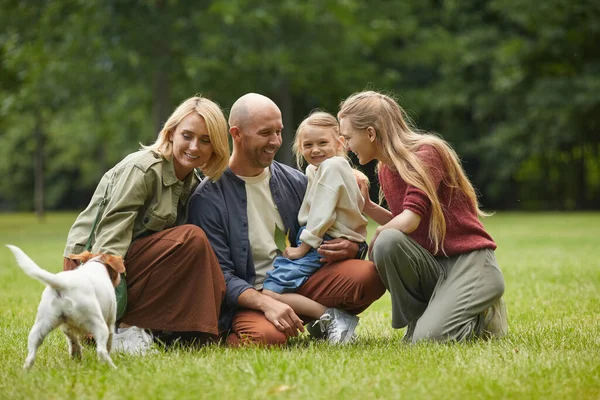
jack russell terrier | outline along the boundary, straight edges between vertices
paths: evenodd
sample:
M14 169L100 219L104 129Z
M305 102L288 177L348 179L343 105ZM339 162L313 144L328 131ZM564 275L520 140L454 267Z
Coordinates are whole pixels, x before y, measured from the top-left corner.
M81 264L76 270L51 273L41 268L18 247L11 245L7 245L14 255L19 265L27 275L44 283L47 287L43 292L35 322L29 334L28 343L28 354L23 368L28 369L33 365L38 348L49 333L61 324L69 346L69 354L74 358L81 358L81 347L78 336L90 334L95 338L98 358L116 368L109 354L111 348L116 316L116 300L114 288L120 281L120 274L126 271L121 257L104 254L92 254L87 251L78 255L70 255L69 259L80 260Z

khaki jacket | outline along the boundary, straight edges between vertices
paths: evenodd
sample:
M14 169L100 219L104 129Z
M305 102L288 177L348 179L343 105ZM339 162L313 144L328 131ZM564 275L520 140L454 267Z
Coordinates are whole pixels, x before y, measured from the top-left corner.
M77 218L68 235L64 256L82 253L90 235L101 202L106 191L107 200L92 238L92 253L105 253L125 257L130 245L136 238L183 224L187 221L187 204L190 194L199 183L199 177L194 173L189 174L183 182L178 180L175 174L172 160L167 160L160 155L149 150L141 150L129 155L103 176L88 206Z

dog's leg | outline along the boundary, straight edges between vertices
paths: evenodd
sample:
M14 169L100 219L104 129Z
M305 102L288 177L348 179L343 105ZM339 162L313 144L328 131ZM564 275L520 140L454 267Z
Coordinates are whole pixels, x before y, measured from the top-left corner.
M112 340L112 335L108 327L104 321L100 319L95 320L91 322L90 331L93 335L95 339L97 348L97 354L99 359L109 364L112 368L116 368L109 354L108 349L112 344L108 343L109 339Z
M42 318L39 313L29 334L28 341L28 355L24 364L23 369L29 369L34 364L38 348L43 342L46 336L54 329L61 324L60 319L52 317L53 316L47 314Z
M115 330L115 326L113 323L112 325L108 325L108 330L109 334L107 342L107 350L109 354L112 350L112 348L113 338Z
M63 331L67 339L69 349L69 353L72 358L77 359L82 359L82 348L80 344L78 336L71 328L66 325L63 326Z

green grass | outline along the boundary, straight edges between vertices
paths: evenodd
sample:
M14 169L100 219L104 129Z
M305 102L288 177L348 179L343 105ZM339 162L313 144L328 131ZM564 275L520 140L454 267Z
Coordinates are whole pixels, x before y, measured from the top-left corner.
M404 330L396 331L390 327L390 301L387 294L361 315L358 343L342 348L332 347L301 337L282 349L236 349L214 346L195 351L178 349L142 357L114 354L113 358L119 369L115 371L98 362L92 349L86 348L82 362L71 361L67 355L66 343L60 331L53 332L40 349L35 366L28 373L21 370L26 353L27 336L34 319L42 287L40 283L29 278L17 267L8 248L0 249L0 399L103 398L163 398L170 399L215 398L346 398L365 399L380 398L459 399L479 398L599 399L600 395L600 265L599 256L600 214L513 214L499 213L484 222L498 244L497 257L506 278L506 300L509 312L510 335L501 341L445 345L435 344L406 345L401 342ZM76 214L50 214L44 223L39 223L30 214L0 214L0 242L18 245L44 268L60 272L65 237Z

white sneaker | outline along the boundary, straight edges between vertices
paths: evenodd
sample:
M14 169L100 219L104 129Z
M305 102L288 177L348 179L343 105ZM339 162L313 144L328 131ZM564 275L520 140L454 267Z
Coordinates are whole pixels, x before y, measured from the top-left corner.
M414 320L410 322L409 322L404 336L402 340L403 342L407 343L411 343L414 333L415 328L418 320Z
M340 309L334 308L329 308L318 321L325 328L326 334L326 338L330 344L345 344L353 342L356 338L355 330L359 321L358 317L350 314Z
M327 333L327 327L329 324L329 320L318 319L314 321L307 324L306 329L309 333L311 339L319 340L326 339ZM327 314L328 318L330 316Z
M135 354L144 355L151 347L153 343L153 338L152 334L142 328L132 326L127 328L118 328L116 333L113 336L112 350L116 352L121 352L129 354Z
M494 338L498 339L506 336L508 332L507 311L506 305L502 297L497 300L485 311L484 316L483 338Z

